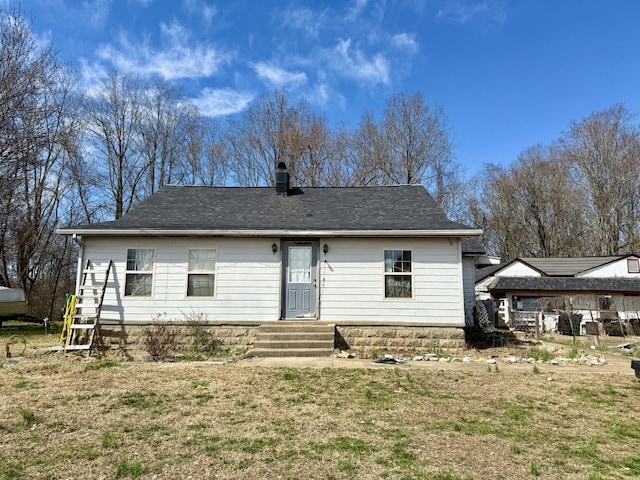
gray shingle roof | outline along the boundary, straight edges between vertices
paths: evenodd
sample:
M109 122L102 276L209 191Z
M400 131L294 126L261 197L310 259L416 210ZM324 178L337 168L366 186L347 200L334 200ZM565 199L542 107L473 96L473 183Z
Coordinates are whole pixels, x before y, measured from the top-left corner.
M256 230L319 231L379 231L384 230L395 231L436 230L440 231L467 230L473 235L471 228L449 220L424 188L420 185L410 186L396 186L320 188L292 188L288 196L277 196L273 187L247 187L166 186L139 204L118 220L75 227L84 230L130 230L151 229L176 230Z
M534 292L541 294L545 293L570 292L582 293L587 292L596 294L619 293L630 293L640 294L640 280L636 279L618 278L563 277L497 277L487 289L492 293L525 291Z
M547 258L521 258L521 260L550 276L573 276L586 270L618 260L622 257L618 256L609 256L607 257L577 257L567 258L563 257Z

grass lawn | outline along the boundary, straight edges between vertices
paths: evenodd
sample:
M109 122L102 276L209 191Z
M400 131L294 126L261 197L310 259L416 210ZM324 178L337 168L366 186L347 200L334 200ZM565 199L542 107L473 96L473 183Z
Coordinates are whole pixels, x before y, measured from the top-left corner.
M640 479L640 384L630 375L605 375L596 372L548 373L549 367L526 371L494 370L442 370L435 368L273 368L228 364L119 362L114 357L88 362L57 354L37 354L28 350L25 356L0 368L0 479L118 479L442 479Z

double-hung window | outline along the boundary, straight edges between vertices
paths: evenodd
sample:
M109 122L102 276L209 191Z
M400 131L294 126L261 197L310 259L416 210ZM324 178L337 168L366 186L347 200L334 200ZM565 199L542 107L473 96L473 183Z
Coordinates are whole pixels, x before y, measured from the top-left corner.
M187 297L214 297L214 288L216 261L216 251L213 249L189 249L188 263L187 286Z
M154 249L127 249L127 259L125 279L125 296L136 296L149 297L152 295L153 273L154 259L155 253Z
M384 250L384 276L385 298L412 298L412 252L409 250Z

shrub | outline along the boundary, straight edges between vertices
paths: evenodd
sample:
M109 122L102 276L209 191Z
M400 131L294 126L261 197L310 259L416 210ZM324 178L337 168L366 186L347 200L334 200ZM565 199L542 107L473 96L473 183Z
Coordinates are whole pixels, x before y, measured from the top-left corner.
M145 329L144 336L144 342L145 348L151 357L153 361L163 361L171 357L180 344L182 339L181 331L177 328L173 327L166 323L161 321L155 321L153 326Z

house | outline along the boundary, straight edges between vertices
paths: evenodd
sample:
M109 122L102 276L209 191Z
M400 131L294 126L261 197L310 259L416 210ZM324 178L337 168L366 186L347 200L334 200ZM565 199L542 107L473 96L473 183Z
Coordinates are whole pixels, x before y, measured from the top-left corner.
M591 333L598 322L613 321L622 327L624 322L638 319L640 312L640 260L637 254L630 254L621 256L564 258L517 258L508 262L476 270L476 298L482 301L493 299L498 303L496 320L516 329L531 323L538 315L540 325L549 330L563 329L558 324L559 312L571 313L580 316L580 333Z
M72 235L80 243L79 266L88 261L98 266L113 262L113 270L106 289L100 319L102 325L128 326L147 325L154 317L175 321L197 318L224 329L239 343L241 337L254 335L258 326L283 320L299 320L335 325L339 336L350 346L420 346L436 343L442 346L463 346L465 321L465 275L468 307L474 303L472 258L481 248L476 240L481 231L450 221L421 185L324 188L290 188L289 175L283 163L276 170L276 187L165 186L118 220L58 230L61 235ZM463 268L463 254L468 258Z

